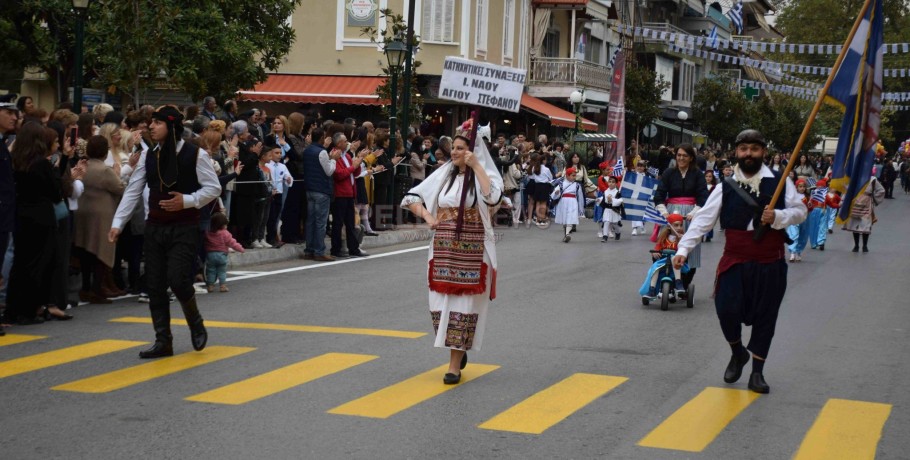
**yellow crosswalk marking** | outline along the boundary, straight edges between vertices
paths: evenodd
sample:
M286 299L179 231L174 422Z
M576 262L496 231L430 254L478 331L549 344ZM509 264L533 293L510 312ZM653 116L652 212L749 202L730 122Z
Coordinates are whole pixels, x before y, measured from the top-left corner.
M441 380L449 365L441 366L380 390L327 411L332 414L351 415L384 419L455 388L464 383L469 382L499 368L498 365L472 364L462 371L461 384L457 385L445 385Z
M890 414L892 406L888 404L837 399L830 399L823 408L804 439L793 460L823 459L827 460L850 459L874 459L884 425Z
M44 336L31 335L13 334L8 334L4 336L0 336L0 346L5 346L28 342L35 340L44 339L48 337Z
M297 363L260 375L209 391L185 398L190 401L237 405L243 404L266 397L271 395L376 359L379 356L369 355L338 353L329 353Z
M200 352L190 352L170 357L157 359L147 363L71 382L53 387L54 390L88 393L104 393L120 389L192 368L249 352L256 348L243 347L211 346Z
M617 387L628 379L624 377L577 373L537 393L480 425L478 428L532 434L540 434L598 398Z
M733 419L759 397L759 394L749 391L709 387L684 405L657 427L637 444L641 446L695 452L700 452L708 446Z
M206 320L204 325L208 328L232 328L262 330L321 333L346 334L415 339L425 336L423 332L377 329L333 327L305 325L258 323L252 323ZM151 324L151 319L146 317L123 317L110 320L109 322L143 324ZM173 318L172 324L185 325L185 320L178 318Z
M144 342L115 340L100 340L79 345L6 361L0 363L0 378L3 378L24 373L98 356L148 344Z

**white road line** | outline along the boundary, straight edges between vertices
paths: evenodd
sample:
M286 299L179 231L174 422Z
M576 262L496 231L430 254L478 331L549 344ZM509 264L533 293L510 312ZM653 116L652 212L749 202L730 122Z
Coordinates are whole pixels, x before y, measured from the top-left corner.
M294 272L298 271L314 269L343 264L357 262L364 262L375 259L418 251L424 251L429 249L429 245L378 254L369 256L365 258L358 258L354 257L346 259L342 259L330 262L326 262L320 263L265 272L259 272L228 278L229 282L249 279Z

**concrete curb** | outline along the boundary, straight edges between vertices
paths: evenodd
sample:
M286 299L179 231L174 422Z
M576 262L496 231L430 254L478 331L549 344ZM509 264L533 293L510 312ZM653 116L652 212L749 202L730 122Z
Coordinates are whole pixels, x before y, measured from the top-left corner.
M262 264L280 262L298 259L304 254L305 245L285 245L280 248L264 249L251 249L243 253L229 253L229 270L235 270L239 268ZM380 232L378 236L365 236L361 245L362 249L378 248L413 242L428 241L432 238L433 231L427 227L419 226L409 226L405 228L401 227L396 230ZM328 237L325 243L328 251L331 245Z

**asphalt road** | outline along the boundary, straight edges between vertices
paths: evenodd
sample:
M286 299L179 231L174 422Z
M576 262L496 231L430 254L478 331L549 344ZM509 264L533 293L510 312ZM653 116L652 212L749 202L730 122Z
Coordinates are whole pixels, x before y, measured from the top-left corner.
M140 343L153 340L146 306L132 299L76 308L74 321L8 329L0 347L0 457L7 459L54 458L630 458L639 459L688 458L853 458L874 452L879 459L910 457L910 397L903 385L910 380L910 319L906 291L910 197L900 193L881 207L868 254L853 254L850 234L836 229L823 252L807 250L802 263L790 265L789 285L765 373L772 394L759 397L745 389L745 376L738 384L724 385L722 376L729 354L708 295L724 235L703 246L704 267L698 272L695 308L642 306L636 292L647 270L649 241L625 233L619 242L600 243L590 220L583 222L570 244L562 244L560 230L499 228L499 297L492 305L482 352L471 352L463 384L444 388L441 380L448 353L431 345L432 330L426 304L424 244L415 244L377 250L369 259L319 265L294 262L252 268L230 283L231 293L200 295L200 307L210 329L209 349L192 353L186 326L174 326L177 360L151 365L136 358Z

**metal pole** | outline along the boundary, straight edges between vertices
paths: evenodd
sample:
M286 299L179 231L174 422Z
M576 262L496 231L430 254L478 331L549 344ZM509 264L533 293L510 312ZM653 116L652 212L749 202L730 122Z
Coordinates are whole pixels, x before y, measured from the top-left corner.
M412 74L412 60L413 50L414 30L413 26L415 10L415 0L409 0L409 6L407 23L405 65L402 98L402 105L404 109L402 112L402 122L403 136L407 136L408 132L407 130L410 126L410 121L409 117L411 100L410 101Z
M84 42L84 30L85 14L81 11L76 10L76 45L75 54L74 77L73 110L77 115L81 113L82 105L83 66Z
M390 101L389 124L390 131L389 144L389 150L391 151L386 153L391 162L397 152L397 139L396 134L397 126L396 122L397 118L397 74L400 68L396 67L389 69L391 74L391 94ZM391 176L391 185L388 194L388 204L393 208L392 221L393 226L396 222L395 217L397 213L394 201L396 167L394 163L390 172Z

